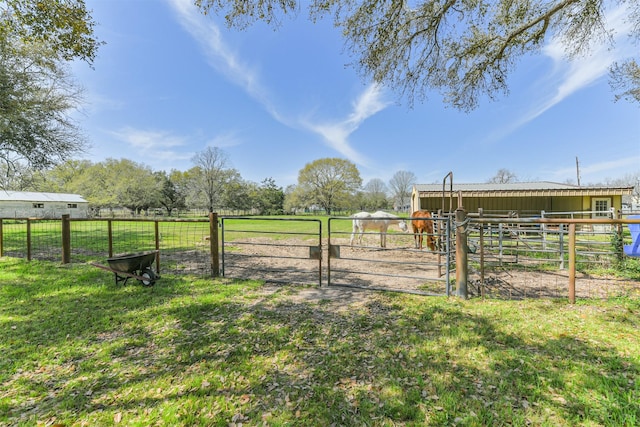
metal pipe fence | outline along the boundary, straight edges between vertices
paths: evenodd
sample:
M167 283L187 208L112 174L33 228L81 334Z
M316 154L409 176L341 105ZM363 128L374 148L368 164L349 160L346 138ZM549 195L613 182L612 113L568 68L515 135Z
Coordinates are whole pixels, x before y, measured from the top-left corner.
M342 286L366 289L411 293L425 295L450 295L450 274L454 260L451 256L451 222L449 217L433 217L434 231L428 234L442 243L436 250L420 249L416 248L416 236L412 233L391 230L387 231L385 248L381 247L380 232L364 231L358 234L352 226L353 217L333 217L328 219L328 237L327 284L331 286ZM379 218L359 218L362 222L379 220ZM412 217L402 219L407 223L410 231ZM356 234L362 235L362 242L357 238ZM427 241L427 233L423 240Z
M322 222L318 219L241 217L222 217L220 221L221 227L221 272L224 277L246 278L255 278L272 282L309 284L315 282L322 286L322 263L323 257Z
M0 255L38 260L91 263L116 255L159 249L157 267L163 274L187 274L205 277L223 276L295 283L363 285L370 289L398 290L404 281L413 280L418 284L412 289L429 294L449 294L445 284L457 285L451 277L458 274L454 233L457 224L450 224L449 242L435 252L419 251L413 248L414 234L397 232L388 234L388 248L379 248L379 234L368 232L362 245L348 245L351 228L350 217L327 218L327 233L323 234L322 220L308 218L218 217L195 219L68 219L68 243L65 239L64 220L19 218L0 219ZM573 291L577 298L640 295L640 258L626 258L622 252L622 246L631 242L625 219L532 218L481 218L470 216L464 228L468 236L468 287L470 296L516 299L534 297L566 298ZM615 273L621 264L628 270L624 276ZM435 221L444 231L446 215ZM434 270L425 276L423 269ZM221 271L217 263L223 262Z

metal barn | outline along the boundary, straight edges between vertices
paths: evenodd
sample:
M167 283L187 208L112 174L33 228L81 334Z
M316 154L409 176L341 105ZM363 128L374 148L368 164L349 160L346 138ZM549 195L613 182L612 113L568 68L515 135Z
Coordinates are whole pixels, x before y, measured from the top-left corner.
M72 218L87 218L88 214L88 202L79 195L75 194L32 192L6 191L0 190L0 218L60 218L64 214L68 214Z
M632 195L633 187L589 187L543 181L541 182L523 182L499 184L490 183L450 184L420 184L412 186L411 211L426 210L437 212L441 209L445 212L457 209L459 197L465 210L470 213L476 212L480 209L486 214L498 214L503 215L515 213L519 216L540 216L542 212L568 213L585 212L584 216L593 217L607 216L622 209L622 197Z

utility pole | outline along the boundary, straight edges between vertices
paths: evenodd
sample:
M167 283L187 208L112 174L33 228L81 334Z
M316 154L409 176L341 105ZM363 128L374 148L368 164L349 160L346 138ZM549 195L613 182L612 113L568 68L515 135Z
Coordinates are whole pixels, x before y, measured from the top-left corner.
M577 155L576 157L576 167L577 181L577 185L580 186L580 179L579 162Z

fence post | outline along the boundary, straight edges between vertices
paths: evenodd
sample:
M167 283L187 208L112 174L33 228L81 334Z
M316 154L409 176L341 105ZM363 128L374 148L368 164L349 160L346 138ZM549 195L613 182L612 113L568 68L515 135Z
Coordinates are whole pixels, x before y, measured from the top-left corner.
M62 264L67 264L71 262L71 254L70 221L70 214L63 214L61 222L62 242Z
M156 256L156 271L159 275L160 273L160 244L161 236L159 230L159 221L155 218L154 223L155 242Z
M3 243L3 221L4 220L0 219L0 257L2 257L4 256Z
M31 221L28 217L26 223L26 236L27 242L26 240L27 248L27 260L31 262L32 256L32 252L31 231Z
M560 269L564 270L565 266L564 253L564 224L559 224L558 230L559 234L559 238L558 243L559 243L560 261Z
M484 274L484 225L482 222L480 225L479 248L480 250L480 293L482 298L484 298L484 289L485 285ZM483 217L483 208L478 208L479 219Z
M218 227L218 214L214 212L209 213L210 237L210 246L211 262L212 274L214 278L220 276L219 259Z
M569 261L569 279L568 292L569 302L574 305L575 301L575 288L576 252L576 223L570 223L568 227L569 235L569 251L568 255Z
M113 239L112 220L110 219L107 220L108 238L108 253L110 258L113 257Z
M457 293L458 296L466 299L468 296L467 284L468 272L468 258L467 231L466 231L468 220L465 209L459 206L455 212L456 238L456 271Z

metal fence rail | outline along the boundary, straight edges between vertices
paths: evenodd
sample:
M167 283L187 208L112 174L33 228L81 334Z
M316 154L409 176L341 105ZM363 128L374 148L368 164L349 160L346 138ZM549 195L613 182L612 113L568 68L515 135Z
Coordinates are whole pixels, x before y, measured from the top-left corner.
M610 274L590 274L594 270L613 270L623 262L622 244L629 239L624 223L634 220L610 219L584 219L566 218L558 219L522 218L518 219L472 218L468 230L469 241L471 248L469 256L471 267L468 278L471 294L481 296L514 299L533 297L567 297L574 302L576 298L598 298L614 296L640 296L640 277L627 279Z
M306 284L315 282L322 286L322 223L319 219L297 218L223 217L220 219L221 229L221 274L225 277L248 279L252 278L273 282Z
M335 286L354 286L368 289L412 292L428 295L449 295L455 289L458 293L460 252L456 246L457 231L461 226L466 236L469 295L513 299L534 297L577 298L640 295L640 277L632 272L640 270L640 258L627 258L621 248L631 242L626 219L478 218L471 216L462 224L446 217L435 217L436 235L442 243L435 252L414 249L414 234L391 230L387 236L387 248L381 248L379 232L366 232L362 244L349 245L352 231L350 217L333 217L321 220L308 218L220 217L213 215L208 219L71 219L63 220L18 218L0 219L0 256L67 262L101 262L114 255L153 250L158 250L157 267L163 274L188 274L206 277L224 276L233 278ZM621 278L614 270L626 265L626 278ZM326 220L328 225L324 236L322 222Z
M425 295L450 295L450 273L453 268L451 253L452 247L450 219L442 217L433 219L437 231L431 234L442 242L439 249L433 252L425 248L421 250L415 248L415 235L411 232L405 233L401 231L390 229L386 236L386 247L380 247L380 232L363 232L363 244L352 238L354 231L351 217L336 217L328 219L328 239L327 280L328 286L340 286L411 293ZM363 218L362 221L374 221L374 218ZM412 218L405 218L406 223L410 224Z

